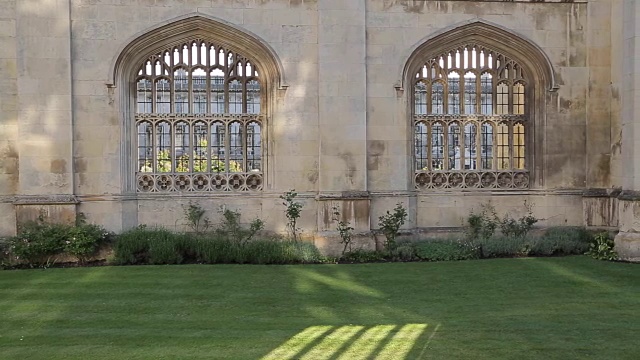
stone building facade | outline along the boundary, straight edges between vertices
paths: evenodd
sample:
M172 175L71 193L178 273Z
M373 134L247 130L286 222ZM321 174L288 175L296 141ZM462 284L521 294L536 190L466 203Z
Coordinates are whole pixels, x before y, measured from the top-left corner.
M220 208L239 209L245 219L261 217L269 230L284 231L285 221L280 194L294 188L304 205L300 228L329 252L335 245L331 212L334 206L364 235L377 227L377 217L400 202L409 210L408 230L459 228L470 211L489 201L501 213L520 213L526 200L543 226L580 225L618 229L617 248L627 258L640 257L640 3L629 0L0 0L0 235L12 235L20 223L43 214L59 222L74 218L78 212L116 232L142 224L180 227L184 204L199 203L215 219Z

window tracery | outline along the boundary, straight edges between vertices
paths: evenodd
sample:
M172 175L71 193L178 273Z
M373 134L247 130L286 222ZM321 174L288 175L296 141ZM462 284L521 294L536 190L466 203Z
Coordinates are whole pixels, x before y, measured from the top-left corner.
M263 179L263 149L262 140L263 128L266 119L262 107L263 95L258 70L250 60L216 43L199 39L195 39L160 51L147 58L139 68L136 79L136 103L135 124L137 136L137 147L136 190L141 192L210 191L257 191L262 189Z
M531 90L523 69L514 59L481 45L469 44L451 50L429 59L413 74L413 105L415 185L417 189L520 189L529 188L529 173L527 169L527 140L529 124L527 113L527 95Z

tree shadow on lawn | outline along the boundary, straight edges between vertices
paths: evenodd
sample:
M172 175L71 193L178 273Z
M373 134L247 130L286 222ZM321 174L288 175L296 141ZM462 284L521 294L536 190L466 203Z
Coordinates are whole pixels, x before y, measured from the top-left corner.
M427 263L348 265L260 266L215 265L108 267L3 272L0 282L0 349L3 358L126 359L196 358L235 359L418 359L435 357L446 358L553 358L602 355L624 358L620 345L632 344L640 318L630 312L640 306L640 299L632 296L638 290L639 270L615 285L612 291L583 280L598 269L598 282L608 283L609 277L618 274L604 271L618 264L604 264L580 258L557 258ZM600 313L610 321L596 329L609 331L617 340L592 349L598 331L590 330L598 320L588 319L590 307L614 303L621 298L627 312ZM581 275L573 279L558 272L558 267ZM625 286L629 296L622 297L613 290ZM583 305L592 293L601 297Z

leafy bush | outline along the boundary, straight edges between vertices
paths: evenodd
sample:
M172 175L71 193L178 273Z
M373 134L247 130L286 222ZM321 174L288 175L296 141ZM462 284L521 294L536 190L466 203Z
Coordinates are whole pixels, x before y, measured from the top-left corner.
M594 242L591 244L587 255L595 259L600 260L610 260L608 261L618 260L618 254L614 250L614 240L610 238L609 234L607 232L603 232L598 234L594 237Z
M477 246L470 242L466 241L461 242L453 240L431 239L419 241L415 244L416 256L420 259L428 261L447 261L462 260L475 259L479 258L479 250Z
M478 240L488 239L494 236L496 230L499 226L502 235L509 238L516 237L525 237L539 220L533 216L532 210L532 206L525 201L524 205L527 212L524 216L516 219L507 213L502 219L498 217L494 207L488 203L481 206L481 212L477 213L471 212L468 217L466 231L467 239L471 241Z
M497 215L494 207L490 204L483 204L481 207L481 212L477 213L471 211L467 219L467 226L465 230L467 239L471 241L476 240L489 238L493 236L500 222L500 220Z
M187 206L183 206L184 217L188 225L194 233L200 233L207 230L210 225L210 221L205 215L205 210L199 205L190 201Z
M525 201L524 205L528 212L523 216L517 219L515 219L507 213L500 222L500 227L502 235L508 237L516 237L520 238L526 236L533 227L534 224L538 222L538 219L533 216L532 210L532 206Z
M536 256L568 255L583 254L587 251L592 240L592 234L583 227L554 227L547 229L543 236L531 239L531 255Z
M62 224L51 224L38 221L28 223L22 226L17 236L9 239L10 249L12 254L18 261L27 263L32 266L46 266L56 261L56 258L63 252L64 246L69 230L69 226Z
M93 224L88 224L83 222L69 229L69 235L65 241L64 246L64 252L77 258L80 263L85 263L89 258L95 254L101 244L106 243L111 237L113 235L100 226Z
M47 266L55 262L64 253L74 256L82 263L95 253L99 246L107 240L110 234L100 226L86 223L81 213L76 225L53 223L48 223L42 220L31 222L20 227L18 235L8 240L9 246L9 251L14 258L20 262L24 262L32 266Z
M387 251L392 250L395 246L395 240L398 235L400 227L404 224L408 216L407 212L402 203L398 203L392 212L388 211L383 215L379 217L379 221L378 225L381 231L385 236L385 247Z
M228 240L237 242L241 245L243 245L254 237L259 232L264 229L264 222L260 219L254 219L250 224L248 229L243 228L240 221L241 217L241 212L226 209L222 211L223 221L218 228L216 228L215 233L221 237L227 238Z

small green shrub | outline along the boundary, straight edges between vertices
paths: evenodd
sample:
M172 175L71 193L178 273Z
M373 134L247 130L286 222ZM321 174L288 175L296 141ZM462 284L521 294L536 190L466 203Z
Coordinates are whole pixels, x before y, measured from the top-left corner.
M598 260L606 260L611 261L618 260L619 256L614 250L614 240L610 238L609 234L607 232L603 232L598 234L594 238L594 242L590 245L589 250L586 254L591 257Z
M530 240L521 236L514 236L510 237L506 236L495 236L490 238L480 240L481 257L485 258L516 257L528 256L531 251L531 247Z
M412 245L414 244L407 243L403 244L399 244L393 249L389 251L388 255L389 261L404 261L402 262L414 261L418 259L416 252L416 248Z
M70 228L68 236L64 243L64 252L77 258L81 264L85 263L90 257L94 255L100 246L108 241L113 235L100 226L93 224L88 224L83 221L76 226Z
M200 263L212 264L223 263L238 263L242 262L241 249L238 243L232 241L225 237L220 237L215 235L199 236L194 242L195 260Z
M513 218L509 213L505 214L499 225L503 236L521 238L526 236L532 229L534 224L538 222L537 218L533 216L532 207L533 206L525 201L524 205L527 211L525 215L517 219Z
M118 235L114 244L113 252L113 263L119 265L126 265L147 264L149 260L149 246L152 239L156 238L158 234L162 234L167 230L159 229L149 229L143 225Z
M385 236L385 248L388 252L395 247L398 234L401 227L405 223L408 216L407 212L402 203L397 203L392 212L388 211L383 215L379 217L379 221L378 225L381 231Z
M481 204L481 211L478 213L471 211L467 219L467 225L465 231L467 239L470 241L485 239L492 237L500 222L500 220L497 215L494 207L490 204Z
M206 211L199 205L190 201L187 206L183 206L183 210L185 219L190 229L197 234L205 231L209 228L210 224L209 219L205 215Z
M546 230L542 236L531 239L531 250L530 255L535 256L570 255L584 254L588 249L593 237L591 233L582 227L553 227Z
M416 243L415 248L417 258L427 261L450 261L475 259L479 258L479 248L474 244L467 241L462 241L435 239L423 240Z
M377 251L365 250L361 249L357 249L346 253L341 256L340 261L347 263L363 263L378 262L385 261L386 257L384 253Z
M337 230L341 239L340 243L343 244L342 254L346 254L344 253L352 250L352 240L353 232L354 228L350 226L350 222L341 219L341 214L338 208L334 206L333 209L332 220L337 223Z
M148 263L158 265L171 264L181 264L189 254L194 252L189 251L191 247L190 240L184 234L177 234L164 230L166 231L157 232L155 237L151 239L148 245Z
M25 262L31 266L47 266L55 262L57 257L63 252L64 246L69 230L69 226L62 224L51 224L40 221L25 224L20 229L18 235L9 239L10 250L15 259L21 262Z
M256 219L251 222L248 229L243 228L241 224L241 212L226 209L222 211L223 220L219 227L215 229L215 233L221 237L223 237L231 241L237 242L242 245L249 241L259 232L264 229L264 222L260 219Z
M298 241L298 233L300 230L297 226L297 222L301 215L303 205L295 200L298 194L294 190L290 190L279 197L283 200L283 204L285 207L285 215L287 219L286 227L291 237L294 241Z

